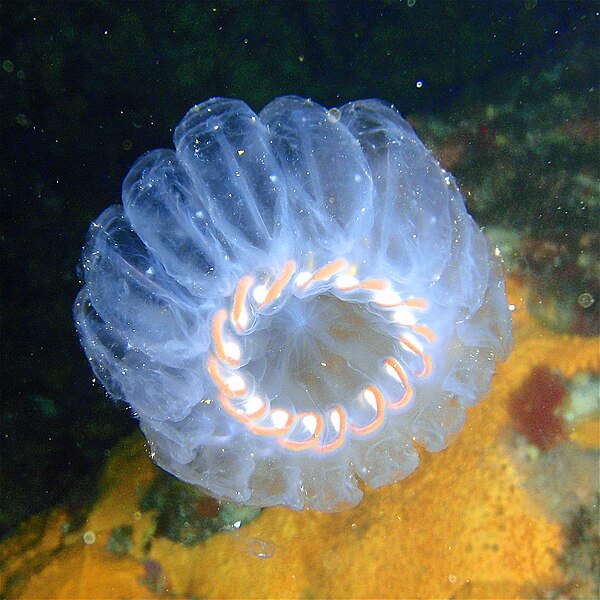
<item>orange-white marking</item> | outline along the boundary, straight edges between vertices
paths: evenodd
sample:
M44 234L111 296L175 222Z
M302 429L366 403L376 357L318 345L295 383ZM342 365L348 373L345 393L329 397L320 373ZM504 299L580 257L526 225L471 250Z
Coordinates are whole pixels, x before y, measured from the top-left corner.
M406 407L412 399L413 395L413 389L404 370L395 358L389 356L384 363L386 372L398 381L401 382L404 387L404 393L400 399L395 401L389 401L388 405L394 409L398 409Z
M211 354L207 362L207 370L212 379L222 393L231 398L239 398L245 396L247 391L247 386L242 376L236 373L233 374L226 378L222 374L217 362L217 358Z
M414 332L419 334L427 339L428 341L433 343L437 340L437 336L433 330L426 326L420 326L416 325L411 327Z
M361 281L355 277L344 273L337 278L335 284L338 289L345 292L352 291L359 289L363 289L371 291L383 291L387 289L389 285L386 280L378 279L368 279Z
M406 306L411 308L426 309L428 305L427 299L419 298L412 298L404 300L396 293L390 290L383 290L376 295L375 302L378 305L384 308L394 308L402 306Z
M209 354L207 362L208 373L219 390L217 396L225 412L245 425L254 435L275 436L282 447L293 451L314 450L324 453L335 451L344 444L347 431L357 435L369 434L384 425L386 405L395 410L408 406L415 394L403 366L392 356L383 361L385 372L403 385L404 391L401 398L394 400L384 398L380 388L374 385L364 387L360 400L368 405L374 412L372 420L364 426L350 423L344 406L338 405L329 411L328 419L336 433L335 439L323 444L326 420L319 412L305 412L294 415L286 409L270 408L268 403L257 394L249 395L248 384L240 373L220 366L235 368L240 363L242 350L238 343L229 338L229 332L225 327L229 319L235 332L244 334L253 317L252 305L262 308L276 301L283 293L294 277L296 289L301 291L314 282L325 282L335 277L334 285L338 289L347 293L361 288L373 292L373 302L383 308L397 308L394 318L396 324L409 330L397 339L406 350L419 356L424 363L418 377L426 377L432 372L432 360L414 335L419 335L431 343L437 339L435 332L425 325L418 325L414 314L410 309L427 309L428 303L424 298L411 298L404 300L392 290L386 279L359 279L355 277L356 267L350 267L345 259L338 258L313 272L305 271L297 274L297 263L291 259L284 264L281 275L268 285L255 285L255 279L250 275L241 276L234 291L230 315L224 307L216 311L211 322L211 332L215 354Z
M285 264L283 270L282 275L272 283L270 287L266 290L265 299L258 305L262 308L270 304L278 298L286 288L296 271L296 262L293 260L288 260Z
M238 281L234 295L233 304L231 314L231 319L234 326L238 333L243 333L250 323L250 313L247 304L247 297L250 289L254 283L254 278L249 275L245 275Z
M218 396L219 401L226 412L231 416L246 423L250 420L258 419L264 416L268 411L267 406L263 400L257 397L251 397L250 402L245 402L240 406L233 404L229 398L224 394L220 393ZM261 402L255 402L255 398Z
M263 418L272 420L272 424L265 425L257 423L256 420L251 420L246 423L253 433L264 436L281 436L287 434L291 428L294 422L294 418L290 412L284 409L273 409Z
M306 280L303 272L301 274L303 281L296 280L297 286L300 291L304 289L313 282L326 281L345 270L348 266L348 262L343 258L339 258L332 261L326 265L320 268L309 276Z
M314 448L320 452L324 453L333 451L341 447L345 440L347 424L347 415L345 410L340 404L331 410L331 422L334 428L337 432L337 435L335 439L328 443L323 445L318 445Z
M384 399L382 394L378 387L369 384L363 391L363 396L366 401L375 411L375 416L371 423L364 426L357 426L353 424L350 425L351 432L360 435L368 434L376 430L383 424L385 419L384 406Z
M422 350L417 343L410 340L405 336L401 336L399 340L402 346L421 357L423 362L423 366L421 372L416 375L422 377L426 377L430 375L432 370L432 362L431 357Z
M426 299L422 298L410 298L410 299L403 301L402 305L403 304L412 308L425 309L428 307L428 302Z
M297 414L295 421L301 423L305 430L309 432L308 440L296 441L285 438L281 438L279 442L283 447L293 451L301 451L313 448L318 444L324 428L324 422L323 418L319 413L313 412L306 412Z
M395 292L391 290L387 289L383 289L376 292L374 296L374 303L379 306L385 308L394 308L402 305L403 302L400 296Z
M220 309L213 315L211 330L213 340L216 354L221 361L231 366L236 366L239 362L241 358L241 351L239 345L234 342L225 340L223 332L223 329L228 317L226 309Z
M357 289L360 285L360 281L356 277L346 274L342 274L336 278L335 284L338 289L342 291L351 291Z
M360 282L360 287L363 289L375 291L383 291L387 289L389 285L386 280L378 279L368 279Z

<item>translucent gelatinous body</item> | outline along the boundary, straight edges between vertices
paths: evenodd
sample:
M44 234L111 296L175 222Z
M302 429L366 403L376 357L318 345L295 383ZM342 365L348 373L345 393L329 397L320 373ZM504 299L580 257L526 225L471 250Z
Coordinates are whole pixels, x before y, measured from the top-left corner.
M158 464L171 473L220 497L261 506L281 504L329 511L355 505L360 501L359 479L374 487L397 481L412 473L419 463L415 443L434 451L442 450L463 425L466 407L474 405L487 392L497 359L505 359L511 348L511 329L499 260L469 215L454 182L422 144L409 124L391 107L374 100L352 102L332 111L298 97L279 97L257 115L242 101L216 98L192 108L175 130L175 149L149 152L135 163L123 184L123 206L111 206L91 226L83 257L85 283L75 303L74 314L81 341L95 373L111 395L132 405Z

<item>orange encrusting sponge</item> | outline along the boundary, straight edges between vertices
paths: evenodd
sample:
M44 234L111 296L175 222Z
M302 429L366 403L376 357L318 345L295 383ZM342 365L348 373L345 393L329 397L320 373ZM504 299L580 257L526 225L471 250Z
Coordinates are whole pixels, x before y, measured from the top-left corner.
M551 333L531 320L526 312L521 290L514 283L509 287L510 303L515 305L515 351L506 364L500 364L488 399L469 411L464 431L448 449L438 454L422 453L420 468L405 481L376 490L367 490L359 507L340 513L295 512L284 508L265 509L256 520L236 530L219 533L193 548L153 536L153 512L139 513L139 496L150 483L155 468L145 454L139 435L127 441L108 463L102 488L104 492L81 530L71 534L60 533L67 516L55 511L44 521L33 519L21 533L0 545L0 588L14 598L151 598L169 594L180 597L233 598L511 598L531 596L534 590L561 583L561 574L557 559L561 551L561 527L538 512L513 465L503 438L509 426L508 402L537 366L558 369L567 379L582 371L599 372L598 340ZM133 526L133 546L128 556L117 558L104 550L112 529L125 525ZM95 543L86 547L81 537L85 531L94 531Z

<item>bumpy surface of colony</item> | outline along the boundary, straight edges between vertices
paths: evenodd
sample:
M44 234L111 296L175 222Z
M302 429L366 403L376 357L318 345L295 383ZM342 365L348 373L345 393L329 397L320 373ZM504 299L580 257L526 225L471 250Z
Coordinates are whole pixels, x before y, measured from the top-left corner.
M83 347L96 374L113 397L129 403L137 416L159 466L219 497L261 506L281 504L330 511L358 504L361 480L376 488L405 478L418 466L417 444L431 451L441 451L462 428L466 408L478 402L487 391L497 362L511 351L511 329L499 259L465 209L464 202L453 181L394 109L375 100L358 101L330 111L301 97L279 97L257 115L242 101L216 98L192 108L175 130L175 151L157 150L140 157L123 184L123 205L109 207L91 226L82 261L86 279L73 309Z

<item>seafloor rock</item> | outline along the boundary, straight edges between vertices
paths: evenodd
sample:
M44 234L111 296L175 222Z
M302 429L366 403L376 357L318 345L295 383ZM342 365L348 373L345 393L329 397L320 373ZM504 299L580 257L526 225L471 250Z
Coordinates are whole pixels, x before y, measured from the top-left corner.
M542 590L566 590L561 560L565 529L551 513L541 509L525 485L509 441L512 433L508 412L509 399L539 365L561 372L568 383L579 373L600 371L598 339L554 334L530 318L526 310L523 290L511 285L510 302L514 305L515 351L506 364L500 366L489 398L470 412L464 431L451 447L437 455L422 454L422 468L403 482L365 493L365 499L357 508L336 514L291 511L283 508L266 509L251 522L239 527L236 523L191 547L157 534L157 510L139 508L157 474L138 435L124 443L109 459L101 486L101 496L82 527L68 533L68 514L57 512L30 520L17 535L0 544L0 595L13 598L220 597L325 597L396 597L510 598L532 596ZM109 551L117 530L121 556Z

